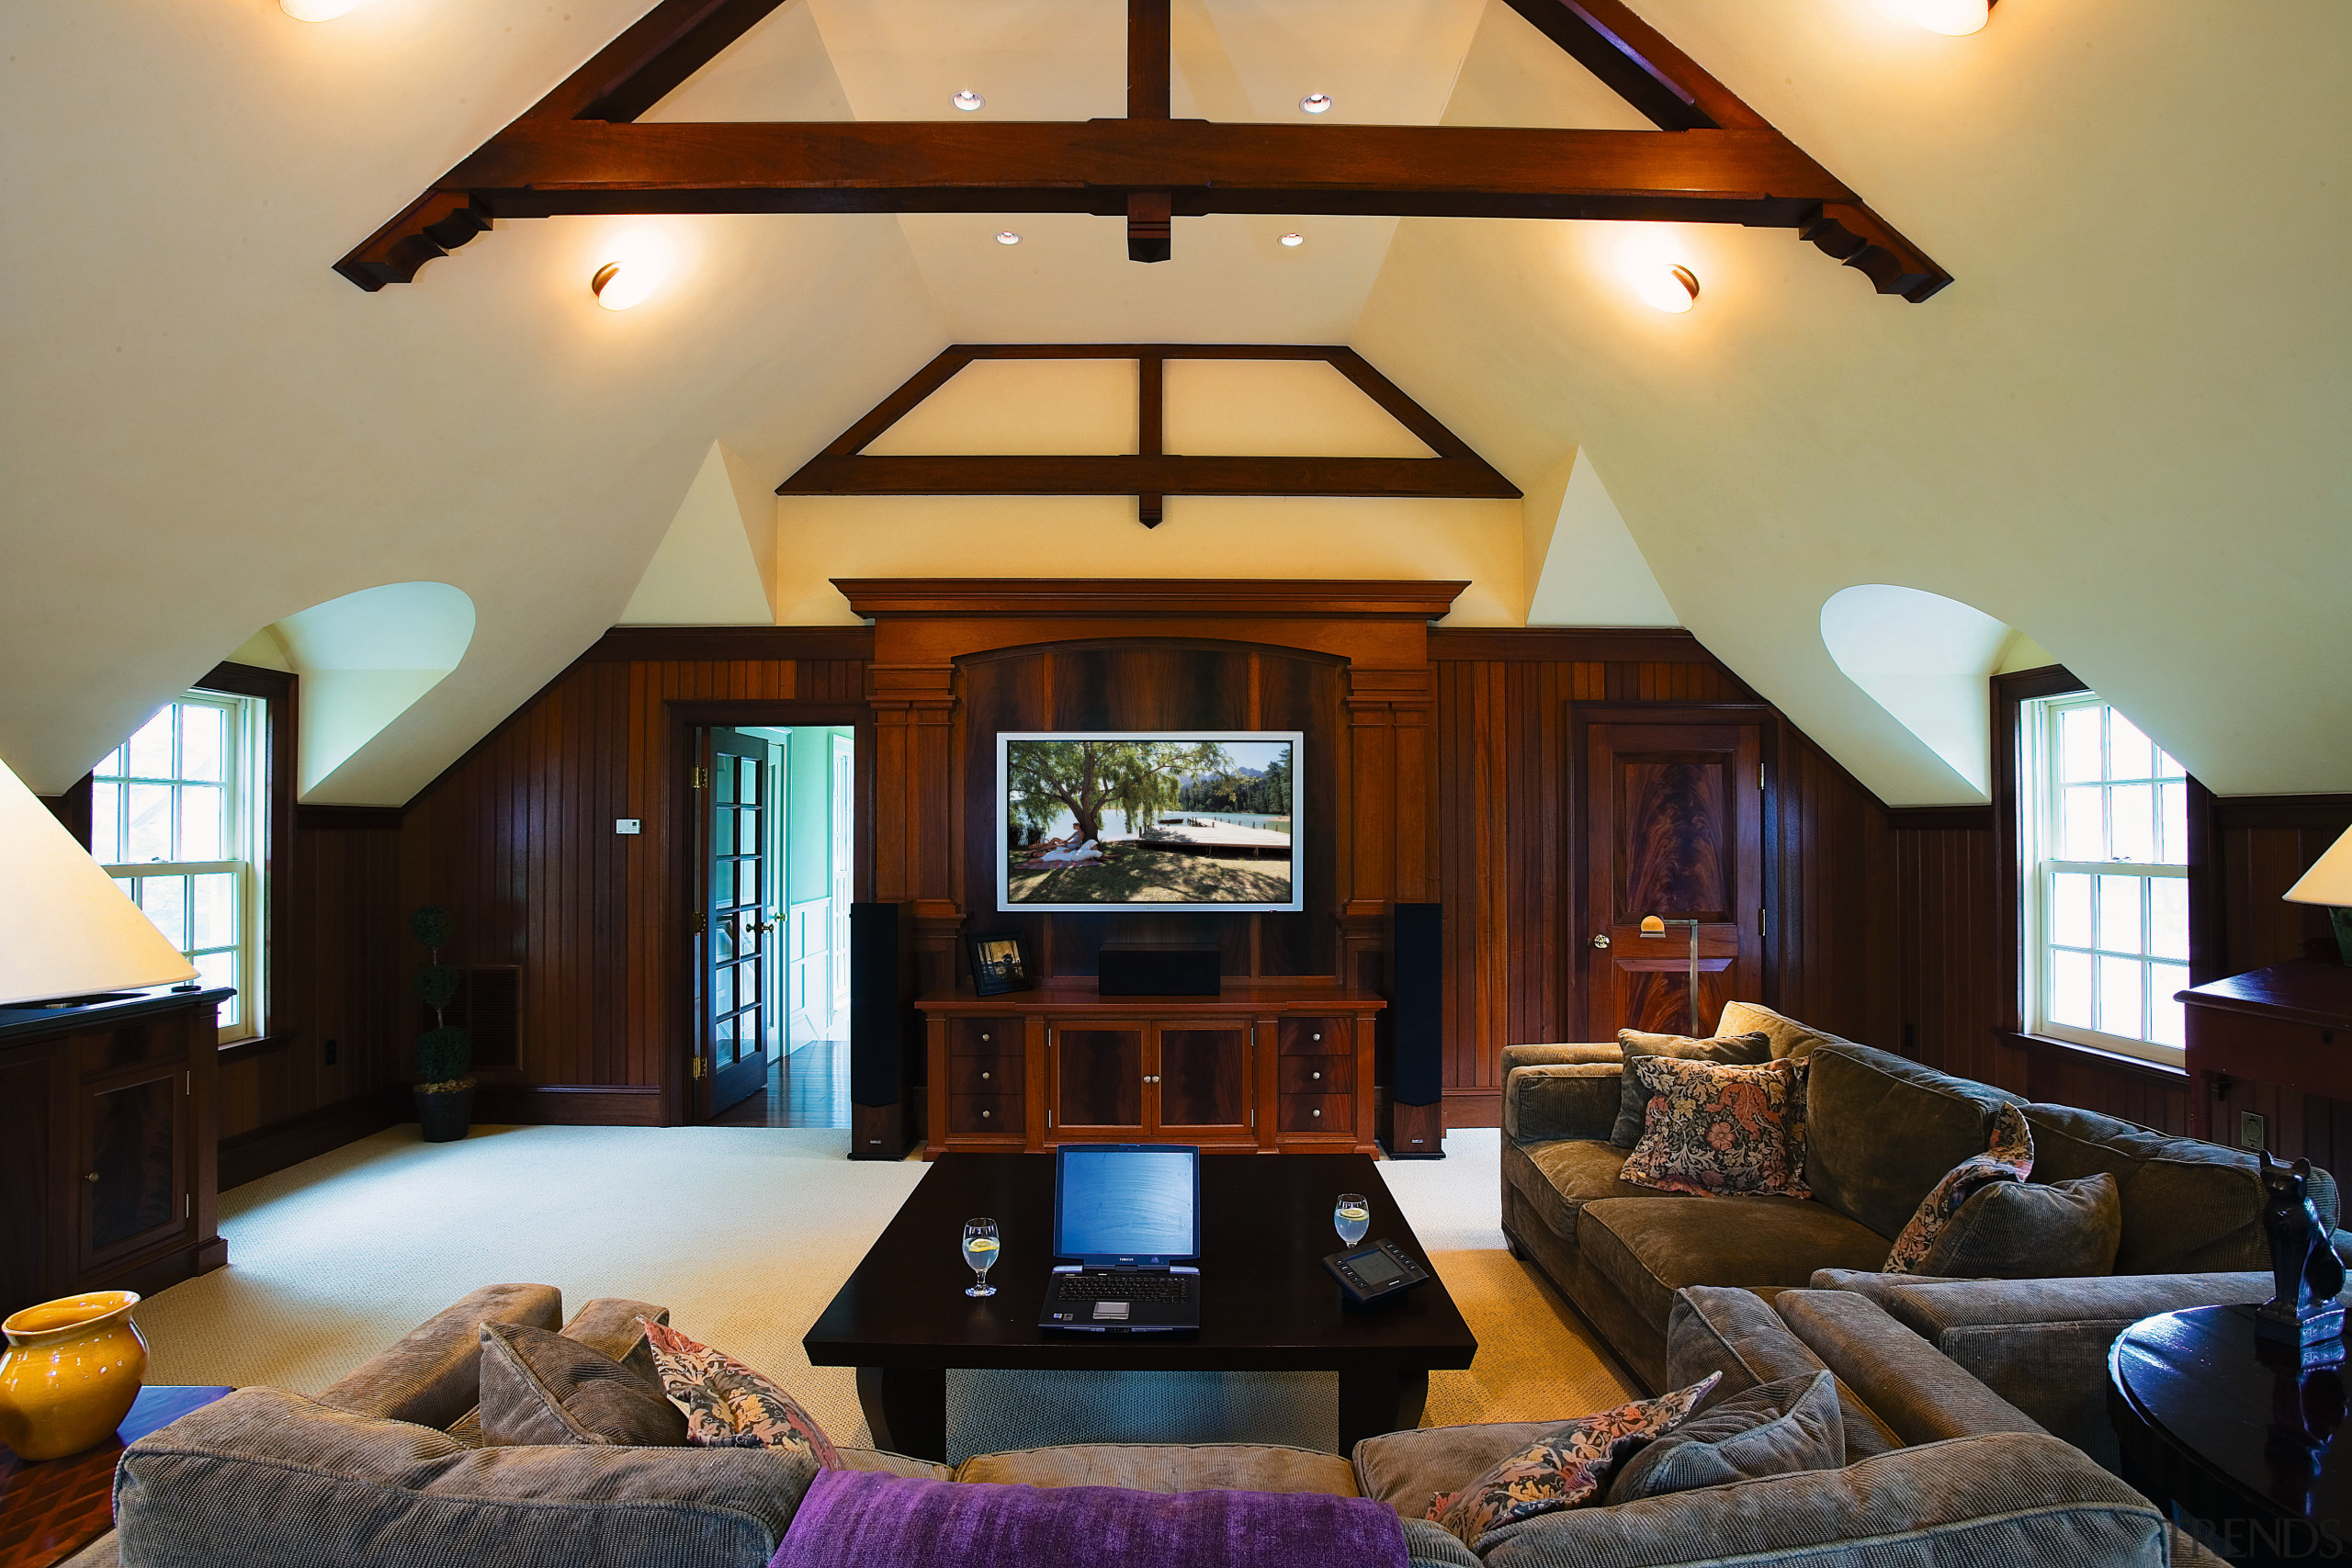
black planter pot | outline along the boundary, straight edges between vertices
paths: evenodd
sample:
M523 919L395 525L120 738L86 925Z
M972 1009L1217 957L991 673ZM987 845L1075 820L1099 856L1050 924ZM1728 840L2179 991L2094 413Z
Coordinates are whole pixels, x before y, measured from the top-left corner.
M414 1089L413 1095L424 1142L443 1143L462 1140L469 1131L475 1092L474 1088L469 1085L461 1090L435 1092Z

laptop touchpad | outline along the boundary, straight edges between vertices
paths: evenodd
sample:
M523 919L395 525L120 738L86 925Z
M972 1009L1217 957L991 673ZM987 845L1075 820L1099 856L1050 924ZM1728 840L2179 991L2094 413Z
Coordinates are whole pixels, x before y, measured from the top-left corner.
M1092 1315L1095 1320L1126 1320L1129 1316L1130 1303L1125 1301L1105 1300L1094 1303Z

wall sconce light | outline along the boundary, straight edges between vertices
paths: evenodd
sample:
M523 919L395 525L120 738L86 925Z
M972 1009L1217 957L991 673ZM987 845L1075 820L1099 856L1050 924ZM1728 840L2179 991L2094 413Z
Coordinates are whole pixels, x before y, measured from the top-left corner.
M594 274L591 286L598 303L607 310L625 310L643 302L655 291L662 280L656 268L645 261L607 262Z
M366 0L280 0L281 7L290 17L306 22L322 22L337 18L358 7Z
M1654 309L1668 313L1687 313L1691 310L1700 293L1700 285L1694 274L1685 265L1674 265L1642 268L1635 274L1634 286L1640 298Z
M1881 7L1900 19L1906 20L1933 32L1950 36L1965 36L1981 30L1987 25L1992 0L1880 0Z
M1640 921L1639 935L1645 939L1665 939L1668 926L1688 928L1690 931L1689 964L1687 983L1690 1037L1700 1038L1699 975L1699 921L1695 919L1667 919L1655 915L1646 915Z

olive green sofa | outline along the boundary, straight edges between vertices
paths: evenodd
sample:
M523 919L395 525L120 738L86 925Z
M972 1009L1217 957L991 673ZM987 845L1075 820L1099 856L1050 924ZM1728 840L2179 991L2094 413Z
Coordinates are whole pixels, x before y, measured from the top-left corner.
M2049 1429L2112 1465L2114 1448L2104 1407L2105 1351L2123 1327L2149 1315L2194 1305L2267 1301L2271 1292L2257 1156L2196 1140L2169 1136L2077 1108L2041 1103L1816 1031L1750 1003L1727 1007L1720 1032L1761 1031L1777 1054L1808 1056L1806 1175L1813 1198L1695 1197L1632 1186L1618 1179L1628 1152L1608 1142L1619 1105L1623 1056L1616 1043L1517 1045L1505 1048L1501 1224L1513 1253L1534 1265L1589 1320L1638 1381L1654 1390L1668 1386L1668 1331L1678 1292L1694 1286L1742 1286L1765 1296L1810 1285L1863 1294ZM1881 1274L1893 1240L1935 1183L1965 1157L1984 1152L1993 1111L2005 1101L2023 1105L2037 1153L2030 1179L2050 1183L2107 1171L2117 1180L2122 1233L2112 1275L2096 1278L1952 1281ZM2328 1172L2314 1169L2310 1190L2324 1224L2335 1226L2338 1192ZM2336 1232L2339 1250L2352 1253L2352 1236Z

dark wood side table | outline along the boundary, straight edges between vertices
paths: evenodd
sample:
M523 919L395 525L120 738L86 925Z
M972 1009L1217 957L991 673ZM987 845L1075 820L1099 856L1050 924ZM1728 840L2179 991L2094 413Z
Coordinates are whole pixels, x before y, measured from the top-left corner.
M1419 1425L1430 1370L1469 1368L1477 1342L1438 1278L1374 1310L1351 1306L1320 1259L1340 1247L1330 1222L1333 1198L1345 1190L1367 1195L1374 1208L1370 1235L1429 1258L1368 1157L1358 1154L1204 1155L1200 1165L1204 1241L1201 1267L1202 1326L1197 1332L1115 1336L1048 1331L1036 1326L1049 1278L1055 1161L1050 1156L956 1154L935 1162L802 1342L812 1365L856 1367L860 1399L877 1446L933 1461L944 1459L946 1369L1166 1371L1335 1371L1339 1375L1339 1450L1346 1455L1359 1438ZM997 1218L1004 1251L989 1277L998 1294L979 1301L961 1293L973 1278L960 1258L961 1224L973 1214Z
M2343 1364L2341 1344L2303 1353L2257 1339L2249 1306L2213 1306L2172 1313L2144 1320L2126 1330L2110 1348L2109 1402L2126 1480L2163 1508L2178 1510L2211 1527L2197 1533L2233 1562L2262 1565L2340 1559L2352 1554L2352 1435L2346 1435L2346 1385Z
M224 1386L153 1385L143 1388L113 1438L78 1455L45 1461L25 1461L0 1444L0 1568L50 1568L82 1551L113 1527L111 1500L115 1466L124 1446L233 1391Z
M2188 1107L2190 1135L2236 1145L2236 1128L2210 1126L2215 1077L2224 1075L2337 1100L2352 1100L2352 969L2335 961L2304 957L2177 992L2186 1009L2186 1067L2192 1079Z

